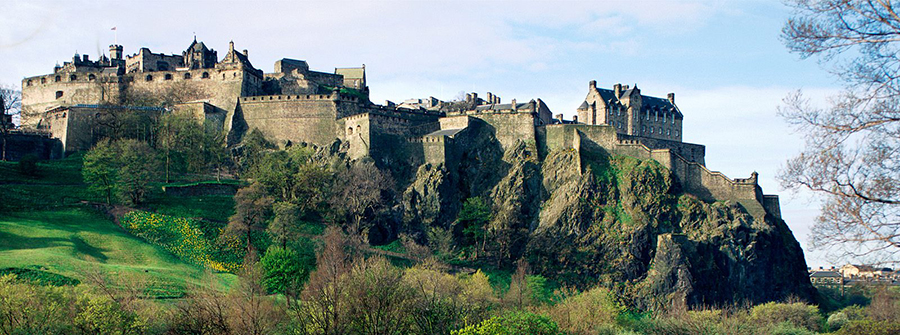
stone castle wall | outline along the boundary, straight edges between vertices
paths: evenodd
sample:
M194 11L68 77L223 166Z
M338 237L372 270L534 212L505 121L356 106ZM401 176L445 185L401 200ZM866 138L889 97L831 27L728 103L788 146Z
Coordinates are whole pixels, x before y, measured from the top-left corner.
M620 140L615 128L610 126L566 125L552 125L545 127L546 151L573 149L591 151L600 150L619 155L625 155L642 159L652 159L669 169L678 180L686 192L706 201L729 200L738 202L751 214L755 216L770 214L780 217L780 211L777 196L763 195L755 176L747 179L731 179L719 172L708 170L697 157L693 160L678 154L679 148L652 148L640 140ZM695 147L691 149L700 150Z
M268 139L277 139L282 146L288 141L295 143L305 142L320 145L326 145L339 138L343 138L343 125L336 122L339 107L332 95L277 95L273 96L257 96L240 98L239 112L242 120L246 123L246 130L259 129ZM354 128L363 124L353 124Z

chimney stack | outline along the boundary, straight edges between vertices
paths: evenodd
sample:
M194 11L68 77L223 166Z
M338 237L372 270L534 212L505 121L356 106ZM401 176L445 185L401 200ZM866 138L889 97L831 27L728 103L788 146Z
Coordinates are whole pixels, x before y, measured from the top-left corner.
M245 57L248 57L248 50L246 49L245 48L242 52Z
M613 86L614 88L614 93L616 97L617 98L621 96L622 90L622 85L619 83L618 83Z
M511 102L511 110L513 111L517 111L517 104L516 99L512 99Z
M487 92L487 103L490 104L494 104L494 96L491 92Z
M667 97L669 102L673 104L674 106L675 102L675 94L673 93L668 93Z
M563 114L557 114L556 117L556 119L560 121L560 123L562 123L564 116Z
M591 80L589 83L589 89L591 90L595 90L596 88L596 80Z

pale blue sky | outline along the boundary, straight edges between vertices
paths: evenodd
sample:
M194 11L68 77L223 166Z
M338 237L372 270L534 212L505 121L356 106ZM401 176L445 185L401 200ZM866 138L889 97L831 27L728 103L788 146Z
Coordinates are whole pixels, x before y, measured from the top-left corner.
M813 60L802 60L787 51L779 39L779 32L790 11L778 1L518 1L389 1L324 2L136 1L0 1L4 20L0 21L0 83L19 85L22 77L50 73L54 64L69 60L76 51L96 57L114 41L113 25L118 28L118 41L130 55L143 45L155 52L180 53L189 45L194 35L224 56L231 39L238 49L248 49L252 64L271 73L274 61L281 58L305 59L315 71L366 64L373 102L433 96L447 100L456 96L459 91L494 92L504 100L542 98L554 112L571 116L586 94L589 80L598 80L598 86L611 88L614 83L637 84L645 95L665 97L668 92L676 92L676 102L684 114L684 141L707 145L707 166L735 178L747 178L752 171L758 171L765 192L781 194L783 215L806 250L807 236L818 207L805 196L783 192L774 177L780 165L799 150L803 142L776 115L776 107L791 90L802 89L820 102L841 85ZM806 253L809 266L830 265L820 254Z

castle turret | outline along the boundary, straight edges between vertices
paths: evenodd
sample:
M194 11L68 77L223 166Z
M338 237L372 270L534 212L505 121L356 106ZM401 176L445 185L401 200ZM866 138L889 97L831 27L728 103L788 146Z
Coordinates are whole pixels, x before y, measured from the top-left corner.
M111 45L109 46L110 58L113 60L122 60L123 58L123 47L120 45Z

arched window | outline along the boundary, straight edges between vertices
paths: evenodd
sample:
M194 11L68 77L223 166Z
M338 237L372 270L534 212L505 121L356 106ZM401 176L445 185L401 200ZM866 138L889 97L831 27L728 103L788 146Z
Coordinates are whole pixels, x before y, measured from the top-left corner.
M185 73L184 75L184 79L191 79L191 73Z
M151 75L147 75L145 78L146 82L147 80L148 82L153 80L153 76Z
M63 91L56 91L55 95L57 100L58 99L59 99L63 97Z
M356 127L356 132L359 133L361 129L361 127L362 126L358 125Z
M165 74L164 79L167 80L172 80L173 78L172 74Z
M92 81L96 79L96 76L94 74L90 74L88 77L89 80Z
M46 78L41 78L41 84L45 84L46 82Z
M671 136L671 130L669 129L666 130L666 135L669 136Z
M348 135L352 135L353 133L353 129L352 127L348 127L347 133Z
M74 75L70 75L70 81L73 81L77 80L77 76L73 74Z
M61 80L61 76L57 75L54 80L56 82L60 82Z
M203 72L201 77L203 78L201 79L208 79L210 77L208 72Z

